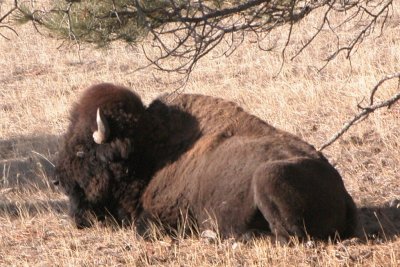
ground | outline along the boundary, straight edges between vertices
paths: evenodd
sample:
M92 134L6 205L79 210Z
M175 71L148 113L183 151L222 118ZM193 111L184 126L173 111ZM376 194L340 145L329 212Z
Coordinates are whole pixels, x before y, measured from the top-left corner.
M133 230L96 226L91 229L79 230L74 227L66 214L67 206L66 198L48 183L48 174L36 161L33 150L50 158L56 153L60 135L65 132L68 122L68 113L72 104L87 86L100 82L111 82L131 87L148 103L160 94L176 90L175 76L150 69L135 71L138 67L145 65L146 61L140 49L118 43L107 50L97 50L89 46L60 46L61 42L38 34L29 24L18 29L19 36L3 31L11 40L0 38L0 158L1 176L0 183L0 265L15 266L79 265L90 266L109 265L222 266L399 266L400 260L400 104L378 111L350 129L345 135L323 152L342 174L346 187L356 202L360 214L361 226L360 235L368 237L367 241L353 239L333 244L329 242L296 244L290 247L273 244L269 239L261 238L247 241L210 239L198 237L186 238L166 236L154 234L154 241L139 240ZM249 112L256 115L277 127L296 134L318 148L337 131L357 112L357 104L368 98L372 88L384 75L398 71L400 59L399 4L396 0L392 18L388 22L383 36L372 36L366 40L349 61L341 57L330 63L321 73L315 69L323 64L324 48L329 47L332 35L328 30L297 58L286 63L279 74L282 59L279 51L286 39L277 40L277 49L269 53L259 50L250 36L238 50L228 58L219 56L223 48L218 48L200 62L183 91L213 95L235 101ZM315 25L316 19L312 16L298 26L286 58L312 33L307 25ZM399 91L396 80L383 85L378 91L377 101L385 99ZM280 35L278 31L265 40L272 42Z

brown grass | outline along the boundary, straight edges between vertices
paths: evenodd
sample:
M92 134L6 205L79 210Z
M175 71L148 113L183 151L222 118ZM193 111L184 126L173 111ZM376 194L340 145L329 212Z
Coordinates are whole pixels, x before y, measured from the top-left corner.
M87 230L76 230L66 215L66 198L48 185L46 173L30 158L32 149L48 156L54 154L59 135L63 133L68 122L68 110L85 87L98 82L111 82L129 86L141 95L146 104L161 93L173 91L176 87L171 83L173 76L148 69L134 73L135 68L147 64L141 51L117 43L109 50L95 50L88 46L57 49L61 42L40 36L29 25L19 28L19 38L7 32L12 41L0 40L0 164L2 175L0 187L0 265L24 266L81 265L87 266L114 265L146 266L151 265L180 266L400 266L400 210L395 201L400 199L400 105L376 112L366 120L350 129L342 138L324 151L331 162L335 164L344 177L346 186L359 206L364 234L370 238L367 242L348 241L337 244L298 244L292 247L277 246L266 239L257 239L244 243L233 240L217 240L213 243L197 237L174 240L164 235L151 242L138 239L132 229L114 229L97 226ZM327 30L313 45L292 62L287 62L277 78L281 60L279 50L269 53L262 52L248 41L230 58L219 57L220 48L201 61L184 91L214 95L235 101L252 113L264 119L275 126L296 134L318 147L341 127L343 123L357 112L356 104L368 96L371 89L384 74L399 71L400 53L399 11L400 3L396 0L394 14L383 37L374 36L366 41L352 57L351 63L341 58L333 62L320 74L314 68L321 65L325 49L331 49L334 38ZM299 42L312 34L305 25L316 25L316 17L309 17L294 34L287 58L297 50ZM378 99L384 99L399 90L394 80L379 89ZM280 32L275 32L269 40L279 37ZM285 40L277 40L278 48ZM350 34L343 28L342 36Z

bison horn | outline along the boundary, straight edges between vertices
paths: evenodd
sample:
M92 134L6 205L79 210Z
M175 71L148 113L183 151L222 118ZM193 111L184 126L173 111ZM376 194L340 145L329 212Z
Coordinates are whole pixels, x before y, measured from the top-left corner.
M96 120L97 124L97 132L96 130L93 134L93 138L95 142L95 143L100 144L104 143L107 139L109 134L109 129L108 124L101 111L99 107L97 110Z

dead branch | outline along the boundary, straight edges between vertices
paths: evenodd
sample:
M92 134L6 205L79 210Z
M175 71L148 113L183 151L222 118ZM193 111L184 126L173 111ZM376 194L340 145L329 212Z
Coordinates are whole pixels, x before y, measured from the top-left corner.
M17 0L14 0L14 4L13 7L2 16L0 18L0 28L5 28L11 31L18 36L18 34L15 30L15 29L10 26L7 25L2 22L18 9ZM1 36L6 39L9 40L6 36L0 33Z
M400 78L400 77L399 73L394 73L386 76L377 83L372 90L370 97L370 105L373 105L374 101L374 97L376 92L381 85L386 81L395 78Z
M390 98L384 101L382 101L376 104L373 104L374 100L374 96L379 87L386 81L391 79L398 78L400 83L400 71L386 76L379 81L374 87L371 92L370 99L370 105L366 107L362 107L358 105L359 108L362 110L351 119L343 125L342 129L336 133L326 142L317 150L321 151L333 143L340 138L343 134L349 130L349 128L358 122L366 118L369 114L374 112L379 109L385 107L389 108L400 99L400 92L399 92Z
M47 10L41 9L22 12L24 19L31 21L36 25L47 28L51 31L58 33L71 41L93 43L104 46L111 42L119 40L137 44L146 36L152 37L141 43L150 65L161 71L174 72L188 77L200 60L222 43L227 44L219 56L229 56L242 44L247 36L257 36L257 46L262 49L263 37L285 25L289 26L286 30L288 34L281 34L282 38L286 38L281 49L282 67L286 59L285 53L292 40L291 35L298 29L293 26L315 10L324 9L321 21L313 35L303 44L291 59L292 60L304 51L325 29L329 29L337 38L337 47L327 53L326 63L321 69L343 52L347 58L356 51L361 42L378 28L382 31L390 15L393 0L317 0L313 1L301 0L254 0L244 1L230 0L224 1L202 0L142 0L126 1L105 0L94 7L86 4L91 1L79 0L56 0L57 6ZM353 38L341 37L338 33L343 26L353 30ZM341 14L343 18L335 26L331 18Z
M16 10L18 9L17 2L17 0L15 0L14 3L14 4L13 8L12 8L1 17L0 18L0 23L2 23L4 19L8 17L10 15Z

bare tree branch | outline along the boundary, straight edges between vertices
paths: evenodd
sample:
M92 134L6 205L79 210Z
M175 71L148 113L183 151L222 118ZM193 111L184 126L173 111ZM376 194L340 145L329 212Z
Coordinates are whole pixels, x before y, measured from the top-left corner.
M70 0L66 2L62 0L54 0L54 6L47 10L37 9L19 8L23 18L59 34L66 39L76 42L88 42L104 46L114 41L121 40L131 43L138 44L146 38L141 44L147 58L153 67L159 70L179 73L187 77L202 58L222 43L228 44L220 55L229 56L242 44L248 35L255 36L258 47L262 48L262 37L287 24L287 34L282 34L286 39L281 49L282 67L286 59L286 51L291 41L291 36L296 29L295 24L317 9L324 9L321 22L316 31L299 49L291 59L292 60L304 51L326 27L337 37L337 48L327 54L326 61L320 70L344 51L348 59L354 53L359 45L378 27L382 32L389 16L393 0L247 0L104 0L100 3L95 0ZM353 32L352 38L342 37L337 33L341 27L350 27ZM335 26L331 18L338 15L343 17Z
M14 4L13 8L12 8L1 17L0 18L0 23L2 23L4 19L8 17L10 15L16 10L17 10L18 6L17 8L17 0L15 0L14 3Z
M18 34L15 30L15 29L8 25L4 24L5 19L7 18L18 9L17 0L14 0L14 4L12 8L6 12L3 16L0 17L0 28L5 28L11 31L18 36ZM0 34L1 36L6 39L9 40L6 36L1 33Z
M396 93L395 95L388 99L380 102L376 104L373 104L374 95L378 89L385 81L396 78L400 79L400 71L386 76L377 83L372 90L370 97L370 105L366 107L357 106L361 108L361 112L360 112L347 122L344 125L341 130L336 133L317 150L321 151L332 144L341 137L344 133L348 131L351 126L364 119L371 113L375 112L378 109L385 107L389 108L400 99L400 92Z
M399 78L400 80L400 73L392 73L394 74L390 74L381 79L374 87L372 90L370 97L370 105L373 105L374 103L374 98L375 94L380 86L386 81L389 80L396 78Z

